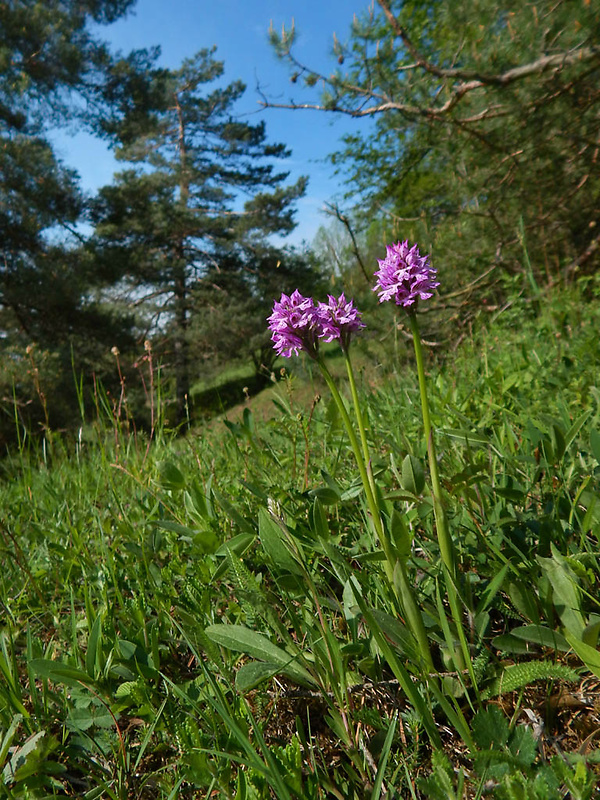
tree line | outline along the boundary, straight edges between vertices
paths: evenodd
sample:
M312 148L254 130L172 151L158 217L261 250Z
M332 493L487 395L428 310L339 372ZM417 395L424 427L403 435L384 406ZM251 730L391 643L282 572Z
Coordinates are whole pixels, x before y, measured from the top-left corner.
M305 254L273 245L273 235L289 233L294 227L294 203L305 192L306 178L290 183L286 169L287 146L269 141L264 123L250 124L236 116L236 104L246 88L240 80L226 85L215 48L204 49L173 70L158 66L158 48L117 54L90 32L92 23L110 24L131 9L134 0L13 0L0 4L0 175L0 326L3 355L2 400L5 419L37 417L42 424L62 425L72 416L73 379L110 383L116 378L114 354L118 352L123 370L149 341L172 393L171 423L177 424L190 412L192 383L224 362L253 362L257 372L268 372L274 361L264 321L275 293L315 282L315 268ZM53 127L75 124L106 140L123 168L93 197L83 195L75 172L55 155L48 133Z
M285 170L286 145L269 141L264 123L249 124L235 115L236 104L245 88L239 80L226 85L214 48L203 50L174 69L159 67L157 48L117 54L91 32L91 23L109 24L130 10L134 0L13 0L0 4L0 288L1 401L5 420L36 415L42 424L64 424L71 416L73 372L79 382L115 377L114 347L133 368L144 342L150 342L169 384L174 424L188 413L193 384L199 377L235 361L253 363L257 372L271 370L274 355L263 323L275 296L295 288L313 292L325 273L342 274L347 287L368 293L369 271L389 241L410 237L432 253L448 295L461 284L503 302L509 293L540 292L540 286L584 281L593 295L600 251L600 8L589 0L537 0L499 4L493 0L381 0L357 11L346 38L333 35L333 72L319 73L296 58L294 26L270 34L275 53L289 65L292 99L285 104L263 97L266 107L311 108L357 119L356 133L346 136L331 160L348 181L345 209L331 207L347 236L340 241L332 231L322 231L311 254L273 245L273 234L286 234L294 227L294 204L305 190L306 179L291 183ZM55 155L47 131L75 122L108 142L124 168L92 198L82 194L76 174ZM314 94L312 102L294 100L293 93L300 84Z
M307 108L357 119L357 132L347 136L331 160L345 176L350 191L346 198L356 230L367 233L374 220L377 239L412 236L433 252L439 268L467 283L487 275L486 285L494 284L497 292L527 283L556 285L596 275L600 252L600 6L590 0L533 0L526 2L483 0L378 0L362 13L355 15L347 40L334 35L332 53L337 62L331 74L317 72L296 57L296 29L271 30L271 40L280 59L289 65L291 83L312 91L313 101L274 102L264 96L264 106L301 110Z

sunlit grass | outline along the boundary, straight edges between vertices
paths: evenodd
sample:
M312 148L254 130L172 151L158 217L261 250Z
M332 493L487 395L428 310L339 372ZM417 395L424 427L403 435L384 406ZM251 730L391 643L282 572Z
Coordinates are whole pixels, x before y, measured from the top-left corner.
M439 682L407 698L398 684L421 680L413 642L382 570L382 554L366 521L364 499L336 409L310 364L292 363L275 384L183 438L162 431L153 442L122 425L91 420L73 441L56 435L7 456L0 491L0 599L3 611L0 633L0 785L6 796L291 798L476 797L492 797L592 798L599 761L593 735L600 673L600 575L598 537L600 526L600 352L598 307L564 295L549 299L538 317L512 308L436 363L430 356L426 366L444 496L461 570L466 632L479 694L474 696L449 608L445 606L430 492L402 470L407 454L427 473L416 373L406 362L382 368L386 345L367 341L356 368L378 490L396 520L396 547L411 539L407 568L426 626ZM330 358L327 365L347 397L343 359Z

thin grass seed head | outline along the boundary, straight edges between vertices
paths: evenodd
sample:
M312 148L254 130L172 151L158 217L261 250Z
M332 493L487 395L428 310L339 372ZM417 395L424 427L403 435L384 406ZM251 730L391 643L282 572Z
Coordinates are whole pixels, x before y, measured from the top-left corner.
M436 279L437 270L430 265L430 255L421 256L417 245L409 246L408 239L386 247L387 253L386 258L378 261L380 269L375 273L377 279L374 289L378 294L380 303L391 300L410 311L415 309L419 299L424 300L431 298L439 283Z

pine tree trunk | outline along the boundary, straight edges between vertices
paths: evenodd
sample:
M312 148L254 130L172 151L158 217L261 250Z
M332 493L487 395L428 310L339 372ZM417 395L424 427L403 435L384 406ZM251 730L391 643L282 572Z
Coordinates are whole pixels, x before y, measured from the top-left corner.
M181 256L178 260L179 266L175 280L174 289L175 311L174 360L174 367L176 386L176 422L179 425L189 417L189 396L190 388L189 365L188 321L187 306L187 291L185 265Z
M187 268L185 256L185 242L182 238L176 246L176 258L177 270L175 278L175 323L176 327L175 342L176 407L178 425L185 421L190 414L190 395L188 321L186 272ZM176 93L175 104L178 120L178 148L180 172L179 189L179 201L183 208L187 209L189 202L189 181L187 173L187 157L184 120L179 98Z

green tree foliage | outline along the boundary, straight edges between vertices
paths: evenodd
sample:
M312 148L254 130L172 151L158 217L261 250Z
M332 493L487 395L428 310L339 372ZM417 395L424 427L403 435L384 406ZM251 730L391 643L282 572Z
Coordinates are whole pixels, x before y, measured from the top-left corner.
M292 202L304 193L305 178L286 186L287 173L276 171L277 161L289 155L284 145L267 143L264 123L252 124L235 118L234 107L246 87L238 81L222 86L223 64L206 48L174 71L153 70L142 93L136 81L114 84L118 102L104 129L115 141L117 158L129 164L112 185L102 188L92 214L97 227L94 244L97 256L122 278L122 286L145 315L147 326L164 333L166 364L175 376L178 419L182 419L189 400L194 358L253 356L258 366L266 357L264 346L265 317L277 283L276 295L287 287L272 277L292 272L300 283L311 276L309 267L298 255L276 252L267 237L290 232L294 226Z
M131 7L136 0L12 0L0 4L0 118L4 126L18 130L31 130L33 123L47 125L54 115L53 121L62 122L72 109L72 92L89 97L93 97L103 70L111 60L106 46L92 35L89 28L91 22L105 24L115 21Z
M53 418L56 425L73 415L63 400L67 382L72 396L71 350L89 363L98 356L91 343L108 337L111 344L123 344L128 335L93 297L97 279L92 265L81 249L77 226L85 211L85 202L78 185L78 176L57 158L47 134L50 129L83 117L86 103L102 104L101 90L114 60L103 43L90 33L91 23L109 23L125 13L134 0L14 0L0 4L0 323L3 370L0 382L2 402L10 417L14 414L10 406L15 396L21 409L31 411L31 391L39 393L39 358L52 365L50 380L46 387L42 421L48 423L49 405L66 413ZM39 345L35 361L29 346Z
M368 13L354 20L348 42L333 41L339 67L330 75L316 73L298 61L294 51L295 29L270 34L277 52L293 69L292 81L322 88L321 100L308 106L371 121L362 131L345 138L345 146L333 159L346 174L355 200L359 195L366 218L382 215L394 236L417 236L452 266L479 276L494 262L511 272L519 270L525 244L538 277L553 281L584 270L593 271L598 265L600 168L600 95L598 88L600 77L600 8L588 0L495 3L491 0L435 2L431 0L380 0ZM293 102L283 107L300 108Z
M193 314L190 328L193 358L202 368L203 372L237 362L245 363L252 362L257 376L267 377L273 367L276 357L265 318L271 313L273 301L279 298L282 292L290 293L297 288L305 294L318 293L322 285L321 268L309 254L289 248L281 249L267 244L245 255L243 262L235 252L221 258L218 267L209 268L204 276L195 283L193 294Z

